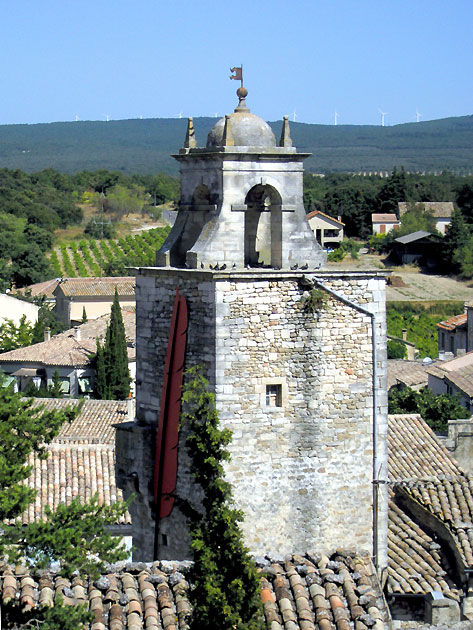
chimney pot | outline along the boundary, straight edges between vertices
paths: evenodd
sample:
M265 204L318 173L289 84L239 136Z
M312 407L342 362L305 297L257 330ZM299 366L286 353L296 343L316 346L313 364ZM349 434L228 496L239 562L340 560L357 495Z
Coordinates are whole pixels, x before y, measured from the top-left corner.
M74 329L74 335L76 340L81 340L81 333L80 326L75 326Z
M50 327L45 327L44 332L44 341L49 341L51 337L51 332Z

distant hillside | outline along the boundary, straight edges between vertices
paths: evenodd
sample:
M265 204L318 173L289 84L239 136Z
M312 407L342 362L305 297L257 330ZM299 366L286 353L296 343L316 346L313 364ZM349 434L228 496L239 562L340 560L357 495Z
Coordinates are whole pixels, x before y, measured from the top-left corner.
M135 119L105 122L73 122L25 125L0 125L0 166L32 172L51 167L63 172L72 173L81 170L97 170L101 168L129 173L149 173L159 171L177 174L177 163L169 156L183 145L187 123L185 119ZM333 126L298 123L290 123L293 142L300 152L312 153L305 163L306 170L314 172L347 171L389 171L396 165L412 171L439 171L447 169L462 173L473 172L473 115L425 122L403 124L389 127L346 125ZM207 135L216 118L194 118L198 144L205 146ZM281 122L269 123L279 139Z

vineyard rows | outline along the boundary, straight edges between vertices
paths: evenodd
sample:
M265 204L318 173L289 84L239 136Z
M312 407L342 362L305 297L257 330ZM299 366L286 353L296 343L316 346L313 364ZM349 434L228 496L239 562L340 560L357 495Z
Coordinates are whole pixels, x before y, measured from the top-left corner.
M86 239L64 243L51 252L50 262L57 277L80 277L103 276L107 274L107 269L110 264L122 262L127 265L134 266L154 266L156 253L169 232L169 228L156 228L133 236L131 235L116 240L110 239L102 239L98 240Z

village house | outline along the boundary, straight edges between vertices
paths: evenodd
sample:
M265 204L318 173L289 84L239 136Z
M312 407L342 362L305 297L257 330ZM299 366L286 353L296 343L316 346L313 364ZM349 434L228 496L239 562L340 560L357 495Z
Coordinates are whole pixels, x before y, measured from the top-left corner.
M449 359L464 354L473 350L473 302L467 302L464 306L464 313L451 317L437 324L439 358L444 359Z
M344 232L343 233L344 225L341 221L340 216L336 219L320 211L316 210L306 215L310 227L313 232L318 243L325 249L329 248L332 249L337 248L343 240Z
M428 377L428 385L435 395L446 394L458 396L460 402L465 408L469 412L473 411L473 351L471 351L448 361L438 361L427 369Z
M400 222L396 214L392 213L374 213L371 215L372 223L372 235L383 235L387 234L391 231L398 228L400 224Z
M98 339L103 344L110 315L106 314L51 337L48 328L45 333L45 341L0 354L0 369L5 376L6 384L14 382L16 391L23 392L31 383L39 388L45 388L53 383L54 373L58 373L64 397L90 396L93 390L94 370L91 360L95 356ZM136 357L135 342L136 338L135 315L134 310L122 309L127 344L128 364L132 380L131 389L133 395L136 369Z
M412 207L418 207L424 212L430 214L435 220L435 227L438 232L443 235L445 234L447 226L450 224L453 211L453 202L420 202L416 203L406 202L398 202L398 215L399 219L402 219L402 215Z
M65 278L60 280L53 292L55 299L55 312L57 316L65 325L69 327L82 322L84 310L88 320L94 319L110 312L116 289L121 308L135 306L135 277L91 277L89 278Z

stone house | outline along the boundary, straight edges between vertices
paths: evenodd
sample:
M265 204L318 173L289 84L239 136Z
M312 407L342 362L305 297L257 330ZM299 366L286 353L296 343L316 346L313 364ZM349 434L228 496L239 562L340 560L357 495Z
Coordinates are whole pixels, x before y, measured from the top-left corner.
M343 233L344 226L339 217L336 219L320 211L316 210L306 215L309 225L315 236L317 241L324 249L329 248L337 248L343 240L344 232Z
M388 233L394 229L398 229L400 222L396 214L392 213L374 213L371 215L372 223L372 235L383 235Z
M110 312L116 289L119 297L120 306L131 308L135 306L135 295L134 288L136 280L132 277L102 277L98 278L65 278L60 280L53 292L55 299L55 312L59 319L64 322L66 326L72 326L82 322L84 308L88 319L94 319Z
M450 223L454 207L452 202L421 202L413 204L406 202L398 202L398 217L401 218L404 213L412 206L418 206L425 212L431 214L434 218L436 223L435 227L440 234L444 235L447 227Z
M437 324L438 340L439 358L444 359L449 359L464 354L473 350L473 302L467 302L464 306L465 312L459 315L454 316Z
M473 410L473 351L466 353L448 361L440 361L429 367L427 371L428 375L428 385L435 395L444 394L457 395L461 403L469 413Z
M7 382L15 382L16 391L24 391L31 382L37 387L46 387L53 383L54 372L58 372L62 384L64 396L68 397L89 396L93 390L94 369L90 362L96 351L96 343L97 339L103 342L110 316L104 315L51 337L47 329L44 341L36 344L0 354L0 369L6 376ZM135 348L136 332L134 311L122 308L122 313L127 341L128 363L132 381L131 390L133 394L136 368L136 352Z

